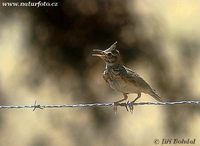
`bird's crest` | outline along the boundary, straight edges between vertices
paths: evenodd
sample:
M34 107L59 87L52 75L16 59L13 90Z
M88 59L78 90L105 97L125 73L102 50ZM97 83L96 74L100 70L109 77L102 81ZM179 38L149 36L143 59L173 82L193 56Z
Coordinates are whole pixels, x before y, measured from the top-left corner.
M111 52L116 49L117 43L117 41L111 45L106 51Z

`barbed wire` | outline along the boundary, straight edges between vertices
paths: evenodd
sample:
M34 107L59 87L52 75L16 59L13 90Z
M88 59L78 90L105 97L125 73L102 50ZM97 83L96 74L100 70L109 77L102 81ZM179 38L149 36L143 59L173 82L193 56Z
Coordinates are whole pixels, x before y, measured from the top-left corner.
M62 105L57 104L53 105L54 104L48 105L39 104L35 101L33 105L0 105L0 109L33 109L33 112L36 109L52 109L69 108L81 108L98 107L109 107L114 106L114 103L90 103L72 104L60 104ZM200 101L188 100L184 100L186 101L182 101L164 102L144 102L130 103L132 102L122 103L118 104L118 106L125 107L139 106L148 105L162 105L160 106L167 105L190 104L200 104Z

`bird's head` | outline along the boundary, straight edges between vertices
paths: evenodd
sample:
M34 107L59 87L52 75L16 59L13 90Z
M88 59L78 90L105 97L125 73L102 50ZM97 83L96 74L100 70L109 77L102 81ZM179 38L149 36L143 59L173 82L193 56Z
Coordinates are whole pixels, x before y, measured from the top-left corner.
M121 62L120 55L119 51L116 49L116 46L117 42L116 42L113 44L107 49L103 51L104 50L94 49L93 52L92 56L97 56L104 60L106 63L107 64L113 65L118 64Z

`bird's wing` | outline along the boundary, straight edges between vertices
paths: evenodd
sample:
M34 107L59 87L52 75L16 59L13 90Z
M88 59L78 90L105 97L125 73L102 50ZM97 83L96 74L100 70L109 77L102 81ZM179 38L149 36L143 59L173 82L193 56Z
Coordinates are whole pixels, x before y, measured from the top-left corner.
M146 92L152 90L148 83L137 74L137 73L126 67L124 67L125 69L122 73L121 71L121 76L126 82L130 82L139 88L141 91Z
M125 81L130 82L136 86L141 90L138 91L141 91L150 95L156 99L158 101L162 101L162 99L150 86L147 82L143 79L135 72L130 69L125 67L125 69L123 73L122 71L121 77L124 78Z

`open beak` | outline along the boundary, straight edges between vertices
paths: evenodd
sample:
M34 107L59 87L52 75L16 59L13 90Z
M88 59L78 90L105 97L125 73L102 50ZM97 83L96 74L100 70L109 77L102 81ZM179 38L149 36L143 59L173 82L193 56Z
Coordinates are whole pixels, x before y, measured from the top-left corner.
M103 51L98 49L94 49L92 55L93 56L104 57L105 55Z

